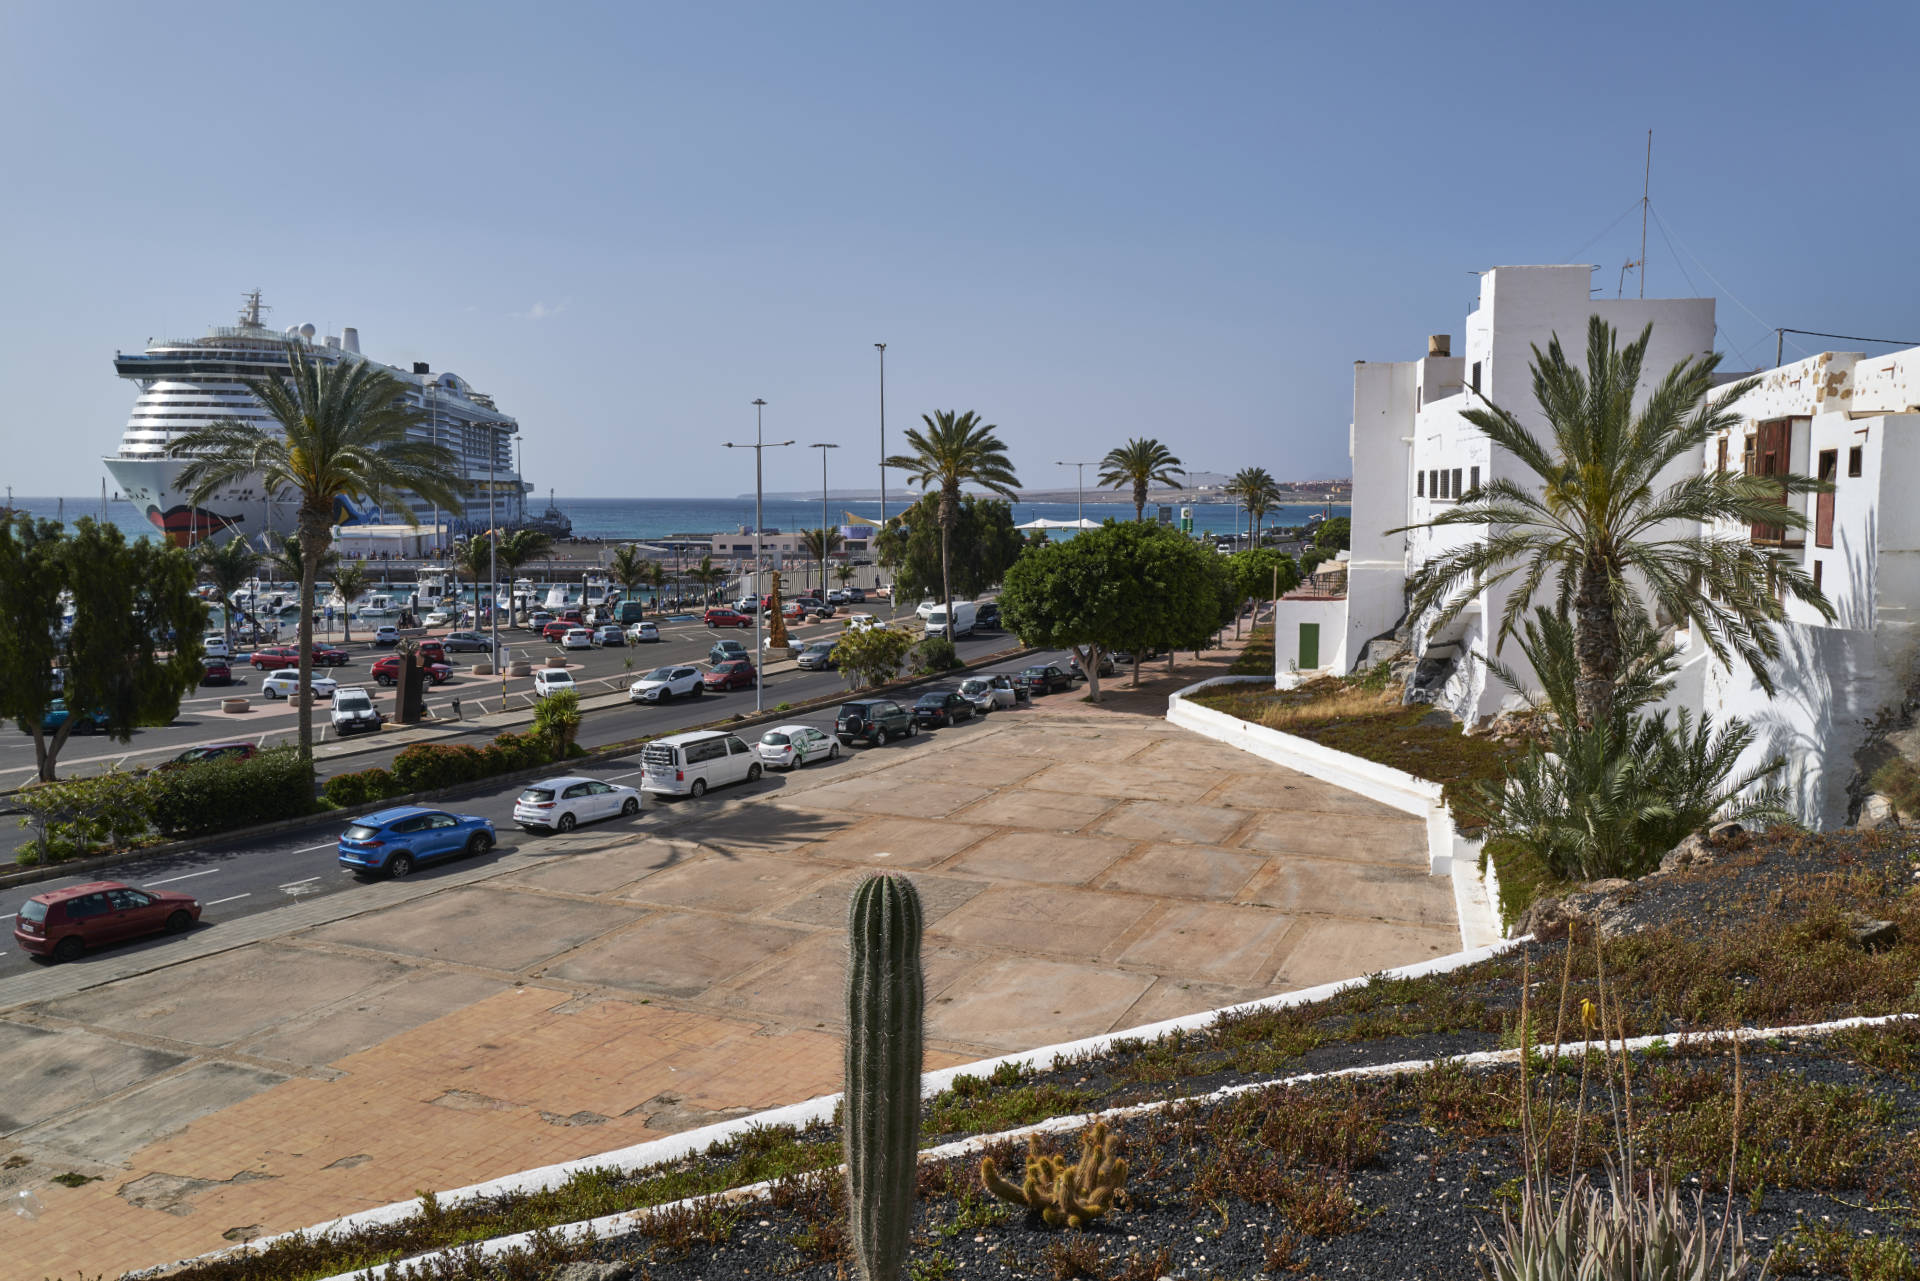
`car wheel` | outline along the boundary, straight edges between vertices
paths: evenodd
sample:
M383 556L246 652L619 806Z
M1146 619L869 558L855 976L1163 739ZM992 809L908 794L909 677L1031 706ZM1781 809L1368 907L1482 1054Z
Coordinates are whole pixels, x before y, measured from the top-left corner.
M395 854L389 861L386 868L387 874L390 878L400 879L409 875L413 869L413 859L409 854Z
M642 806L640 800L636 797L629 797L624 803L621 811L622 817L630 817L640 813Z
M917 724L911 724L907 730L907 735L909 738L916 737L918 728Z
M694 685L692 692L692 696L697 698L703 696L705 691L704 682Z
M485 853L493 846L493 838L487 833L483 831L476 831L470 837L466 846L466 852L470 855L480 855Z
M707 787L705 780L701 779L697 779L690 785L689 794L692 798L697 799L701 797L706 793Z
M883 729L877 729L874 734L871 741L873 746L885 746L888 740L888 733Z
M828 759L837 759L838 753L838 744L837 742L830 745L827 755Z
M763 771L762 766L756 762L750 765L747 775L747 782L752 783L757 782L761 779Z
M572 812L560 814L555 826L557 832L564 833L571 832L576 827L576 820Z
M68 936L60 941L52 950L52 958L57 962L69 962L77 959L85 952L85 945L78 936Z
M180 910L172 913L167 919L165 925L166 932L172 934L178 934L186 932L192 925L193 919L190 913L184 910Z

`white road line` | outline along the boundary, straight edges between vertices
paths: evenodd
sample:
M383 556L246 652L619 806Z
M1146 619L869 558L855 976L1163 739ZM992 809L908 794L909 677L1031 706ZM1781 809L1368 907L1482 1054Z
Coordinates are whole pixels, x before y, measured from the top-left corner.
M199 876L211 874L221 869L209 869L202 871L168 878L163 880L144 882L145 884L154 886L163 885Z
M215 906L247 897L251 897L249 893L244 893L237 895L228 897L206 903L202 906L208 907Z
M312 852L322 849L337 847L338 841L329 841L324 843L295 850L294 853Z
M7 919L12 919L17 915L12 913L0 914L0 920Z
M316 876L292 882L280 884L279 888L286 890L296 886L308 884L318 881L320 878Z
M615 781L622 778L629 777L644 773L644 769L640 769L611 776L608 776L608 781Z

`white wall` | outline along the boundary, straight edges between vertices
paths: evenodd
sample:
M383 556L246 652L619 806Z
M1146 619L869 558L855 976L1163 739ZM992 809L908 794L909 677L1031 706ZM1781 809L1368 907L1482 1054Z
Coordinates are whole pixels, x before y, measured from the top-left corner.
M1344 627L1341 673L1357 663L1367 641L1391 629L1403 613L1407 534L1385 532L1406 524L1416 370L1414 362L1356 362L1354 369L1354 416L1350 429L1350 455L1355 486L1351 507L1352 540L1348 560L1348 603Z
M1331 600L1296 600L1283 598L1275 608L1275 650L1276 678L1299 669L1299 627L1301 623L1319 624L1319 657L1315 669L1341 673L1347 671L1347 657L1342 652L1345 648L1347 601L1343 599Z

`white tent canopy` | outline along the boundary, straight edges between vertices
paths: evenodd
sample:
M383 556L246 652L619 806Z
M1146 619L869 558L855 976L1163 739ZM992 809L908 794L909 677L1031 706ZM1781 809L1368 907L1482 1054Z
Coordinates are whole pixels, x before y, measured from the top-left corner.
M1055 520L1044 518L1038 518L1032 521L1016 526L1018 530L1090 529L1099 527L1101 523L1087 518L1082 518L1075 521Z

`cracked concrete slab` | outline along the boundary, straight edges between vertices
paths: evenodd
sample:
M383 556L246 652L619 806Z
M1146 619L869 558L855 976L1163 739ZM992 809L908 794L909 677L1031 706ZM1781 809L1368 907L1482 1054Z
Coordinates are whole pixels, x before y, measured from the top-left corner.
M994 888L979 895L931 928L928 933L974 944L1084 959L1117 953L1120 937L1159 908L1152 900L1066 888L1033 886L1018 888Z
M8 1135L48 1118L94 1102L183 1063L186 1055L122 1043L79 1028L49 1029L0 1020L0 1080L7 1084L0 1092L0 1135Z
M928 1032L934 1038L1010 1050L1092 1035L1113 1029L1154 983L1153 976L1029 957L992 960L970 972L927 1006Z
M513 972L561 954L630 920L632 910L613 905L558 898L501 888L470 885L320 927L307 936L314 940Z
M236 1064L212 1062L192 1066L174 1075L163 1077L111 1102L92 1105L70 1115L31 1128L15 1136L24 1144L66 1152L85 1161L116 1163L150 1143L185 1128L195 1120L247 1099L289 1078L282 1074Z
M286 1024L238 1047L250 1055L312 1066L328 1064L378 1044L395 1035L504 991L509 985L501 980L473 974L420 972L386 989L361 993L337 1007Z
M1104 817L1094 828L1096 832L1135 840L1178 842L1214 845L1224 844L1250 817L1246 811L1217 806L1153 801L1132 801Z
M1020 831L1002 833L988 838L948 863L947 869L981 877L1071 885L1087 884L1127 854L1132 842L1118 839Z
M546 972L555 978L680 998L692 998L806 937L808 932L774 925L748 923L719 917L678 914L655 916L570 956Z
M936 822L907 818L887 818L875 817L844 828L794 851L800 856L870 868L895 867L931 867L992 833L993 829L962 822Z
M1239 842L1243 848L1281 855L1342 859L1386 865L1407 866L1427 856L1426 824L1411 816L1389 815L1329 814L1317 812L1266 811L1257 818Z
M1023 789L999 792L957 815L958 819L967 823L1058 832L1075 832L1122 803L1109 797Z
M1262 855L1212 846L1151 844L1111 869L1099 882L1099 888L1172 898L1231 900L1265 868L1267 861Z
M1276 957L1295 922L1293 917L1266 909L1241 905L1191 903L1170 906L1118 958L1122 964L1168 974L1197 977L1244 985L1263 982L1274 970Z
M653 875L620 892L620 898L663 906L732 913L747 914L789 900L797 892L809 888L831 873L824 866L745 851L729 857L711 855Z

